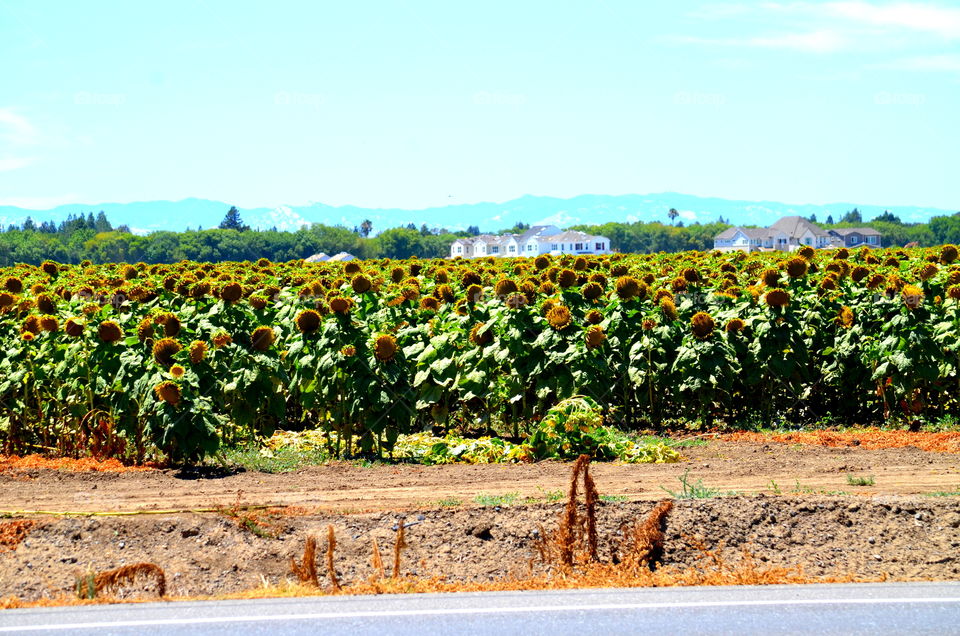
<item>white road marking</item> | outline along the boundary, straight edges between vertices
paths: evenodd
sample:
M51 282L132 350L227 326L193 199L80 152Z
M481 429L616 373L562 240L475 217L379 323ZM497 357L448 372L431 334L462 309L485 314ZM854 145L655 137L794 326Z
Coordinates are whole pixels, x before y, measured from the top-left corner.
M521 606L465 608L442 608L415 610L378 610L237 616L129 620L0 627L0 633L40 631L58 631L123 627L142 627L172 625L191 625L285 621L413 616L475 615L506 613L568 612L589 611L747 607L817 605L855 605L960 603L960 597L938 598L886 598L758 600L728 601L671 602L573 605Z

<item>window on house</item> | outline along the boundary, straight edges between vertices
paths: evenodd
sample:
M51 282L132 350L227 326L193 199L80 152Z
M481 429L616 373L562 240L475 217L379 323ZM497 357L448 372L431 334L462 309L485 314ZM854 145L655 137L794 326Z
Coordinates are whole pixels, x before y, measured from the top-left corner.
M576 243L575 246L575 251L582 251L583 249L583 244L581 243Z
M515 252L516 252L516 246L512 245L510 245L508 249L508 251L512 253Z
M458 252L456 253L462 253L462 247L460 246L458 246L456 251Z
M859 243L859 238L856 236L851 236L850 239L850 243L851 245L855 245Z
M527 246L527 250L528 252L533 251L533 244L528 244Z
M877 244L878 240L879 237L875 236L868 236L867 239L868 243L873 244Z
M499 246L492 246L490 249L491 253L499 253Z
M600 251L604 250L604 243L598 241L595 245L595 250Z
M809 246L812 245L812 242L810 238L809 237L804 239L804 243Z
M552 251L556 251L560 248L558 248L558 244L554 243L552 243L550 248Z

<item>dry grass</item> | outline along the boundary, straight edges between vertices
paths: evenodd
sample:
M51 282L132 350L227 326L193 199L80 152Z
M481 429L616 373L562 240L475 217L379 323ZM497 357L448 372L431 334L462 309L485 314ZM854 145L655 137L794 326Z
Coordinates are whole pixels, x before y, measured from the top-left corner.
M96 459L89 457L76 459L70 458L49 458L34 453L26 456L10 455L0 455L0 473L9 472L18 472L41 469L69 472L140 472L154 470L162 466L155 463L148 463L144 465L136 466L127 465L116 459Z
M884 431L874 428L868 428L858 431L817 431L774 434L740 431L719 436L721 441L767 443L771 442L816 445L828 447L857 447L868 450L913 447L930 452L960 454L960 432L932 432Z
M13 520L0 522L0 553L15 550L37 524L36 520Z
M294 556L290 558L292 572L300 583L312 585L319 588L319 583L316 570L315 556L316 550L316 539L312 536L307 536L305 542L304 555L299 563Z
M261 538L277 539L283 531L283 527L278 522L279 518L286 515L282 508L275 507L264 509L260 506L247 506L242 503L243 490L238 490L235 502L229 506L220 506L216 508L217 512L234 521L239 527L252 533Z
M166 594L166 577L162 568L152 563L137 563L98 573L94 575L89 575L78 577L76 583L77 596L81 599L93 599L105 594L116 593L124 587L135 584L140 578L152 579L158 596L162 599Z

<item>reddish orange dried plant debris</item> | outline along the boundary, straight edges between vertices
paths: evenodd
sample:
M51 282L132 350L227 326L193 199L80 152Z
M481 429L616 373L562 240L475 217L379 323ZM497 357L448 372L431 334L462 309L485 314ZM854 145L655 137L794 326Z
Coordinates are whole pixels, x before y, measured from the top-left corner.
M77 459L71 458L50 458L35 454L25 456L11 455L0 455L0 473L11 471L22 471L36 469L46 469L70 472L125 472L154 470L160 466L151 462L141 466L129 466L114 458L102 460L95 459L90 457Z
M725 434L719 437L721 441L766 443L771 442L816 445L830 447L857 447L868 450L913 447L929 452L948 453L960 453L960 432L933 432L885 431L873 428L854 431L816 431L775 434L743 431Z

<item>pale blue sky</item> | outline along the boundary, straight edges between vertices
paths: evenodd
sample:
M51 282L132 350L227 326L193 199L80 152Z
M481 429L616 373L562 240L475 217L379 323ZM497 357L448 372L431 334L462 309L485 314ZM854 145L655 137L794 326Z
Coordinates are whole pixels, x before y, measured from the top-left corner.
M0 204L41 208L68 202L89 203L203 197L249 207L312 202L390 207L413 207L508 199L527 194L562 196L675 191L705 196L810 203L841 201L883 205L919 205L956 209L960 203L957 152L960 140L960 3L868 2L661 2L634 0L431 2L414 0L337 2L136 2L0 0Z

